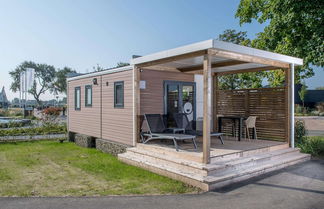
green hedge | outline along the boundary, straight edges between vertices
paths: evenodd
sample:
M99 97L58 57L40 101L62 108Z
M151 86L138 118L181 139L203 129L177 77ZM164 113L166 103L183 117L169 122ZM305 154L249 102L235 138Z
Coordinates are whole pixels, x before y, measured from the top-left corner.
M312 155L313 156L324 156L324 137L318 136L315 136L311 137L305 137L304 141L301 143L296 145L301 149L301 152L308 153Z
M11 136L30 135L37 135L56 134L63 134L67 132L67 130L66 125L49 124L51 125L46 125L38 127L24 128L20 128L8 129L0 130L0 136Z

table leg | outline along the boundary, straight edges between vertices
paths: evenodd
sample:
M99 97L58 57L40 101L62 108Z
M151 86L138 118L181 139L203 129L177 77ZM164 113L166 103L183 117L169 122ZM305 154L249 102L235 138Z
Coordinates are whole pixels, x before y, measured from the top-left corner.
M222 125L221 122L222 124L222 119L220 116L218 119L218 131L220 134L222 126L221 128Z
M242 118L240 118L239 121L239 136L238 141L241 141L242 135Z
M236 120L234 119L232 119L232 123L233 123L234 130L232 130L232 137L235 137L236 133Z

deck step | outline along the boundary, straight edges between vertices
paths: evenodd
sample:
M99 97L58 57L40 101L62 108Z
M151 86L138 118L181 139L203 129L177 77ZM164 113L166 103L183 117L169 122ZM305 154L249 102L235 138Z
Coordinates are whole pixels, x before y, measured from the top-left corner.
M133 153L125 152L127 153L120 154L118 155L118 159L125 163L142 168L161 175L169 177L173 179L181 181L193 186L200 188L205 191L209 190L208 189L208 184L204 182L204 175L200 175L194 172L190 172L190 171L175 167L167 163L163 164L161 163L159 164L144 157L140 157L136 155Z
M196 152L193 150L194 151L182 150L176 151L175 148L165 147L164 147L157 145L150 144L150 145L139 143L137 144L137 148L148 151L161 154L166 155L173 158L184 159L190 161L196 162L198 163L202 163L202 153Z
M204 164L186 160L172 157L163 154L152 152L134 147L132 148L128 148L127 151L128 154L132 154L134 157L143 158L147 161L153 162L157 164L168 164L168 166L171 166L186 172L192 173L196 173L200 175L207 175L207 170L205 169L206 165Z
M287 143L283 144L273 146L269 146L256 149L240 151L233 153L216 156L212 156L210 160L212 164L213 163L216 163L220 161L228 160L232 160L244 157L247 157L264 153L266 153L278 150L285 149L289 148L289 144Z
M309 160L311 155L299 153L291 153L279 160L278 159L274 159L267 162L266 163L255 166L249 166L245 168L238 169L237 171L230 173L225 174L221 176L216 176L210 175L205 177L204 182L209 184L209 190L215 189L218 188L237 182L241 181L260 175L286 167L292 165Z
M299 153L298 149L287 148L289 149L282 149L270 152L257 154L257 155L232 159L226 159L209 164L207 168L206 168L208 172L208 175L215 175L220 176L230 172L234 172L239 169L243 167L256 166L259 164L265 163L268 161L280 158L284 158L285 156L290 154L293 153Z

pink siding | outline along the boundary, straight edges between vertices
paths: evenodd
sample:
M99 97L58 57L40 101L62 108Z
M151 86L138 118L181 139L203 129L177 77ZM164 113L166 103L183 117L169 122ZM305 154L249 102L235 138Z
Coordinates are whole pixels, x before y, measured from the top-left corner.
M69 131L118 142L124 144L133 145L133 99L132 70L97 76L70 81L68 85L68 105L69 115L68 125ZM114 108L114 81L124 81L124 108ZM93 77L98 79L98 85L92 85L93 91L93 102L92 107L85 107L85 85L92 84ZM74 110L74 91L77 86L81 86L81 110ZM102 80L102 101L100 100L101 78ZM110 83L107 87L106 82ZM102 118L100 113L102 110Z
M100 79L98 79L98 85L93 85L92 82L93 77L88 77L90 78L86 78L78 80L74 80L69 82L68 91L68 113L69 117L68 122L69 131L70 131L96 137L100 137ZM92 100L92 107L85 107L85 85L92 85L92 89L93 95ZM74 95L75 87L79 86L81 87L81 110L75 110L75 106Z
M69 81L68 88L69 131L88 135L121 143L131 145L133 145L133 81L132 70L130 70L103 75ZM140 80L146 80L146 89L141 90L141 114L148 113L163 113L163 80L190 81L194 81L194 75L190 74L160 71L150 70L143 70L140 74ZM124 108L114 108L114 81L124 81ZM93 77L98 79L98 85L92 85L93 91L93 102L92 107L85 107L85 85L92 84ZM77 86L81 86L81 110L74 110L74 91ZM108 87L106 84L108 81ZM102 110L102 116L100 114Z
M102 124L102 138L111 140L119 142L124 144L133 145L133 83L132 70L109 74L102 76L103 87L102 92L102 109L103 113ZM114 108L114 81L124 81L124 108ZM106 82L110 82L108 86L106 86Z
M163 91L164 93L163 86L163 81L166 80L182 81L193 82L194 80L194 75L192 74L181 73L165 71L149 70L143 70L140 74L140 80L146 80L146 89L142 89L141 92L140 103L141 115L145 114L155 114L153 113L163 114Z

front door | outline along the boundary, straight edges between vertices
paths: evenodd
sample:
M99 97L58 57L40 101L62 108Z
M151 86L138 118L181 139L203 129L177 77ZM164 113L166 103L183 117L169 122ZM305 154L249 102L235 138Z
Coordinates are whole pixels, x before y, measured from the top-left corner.
M169 81L164 81L164 113L167 115L168 127L176 127L175 120L174 122L173 115L175 113L186 113L190 122L195 120L196 114L196 102L195 104L196 99L196 95L195 91L196 87L195 82L191 82Z

